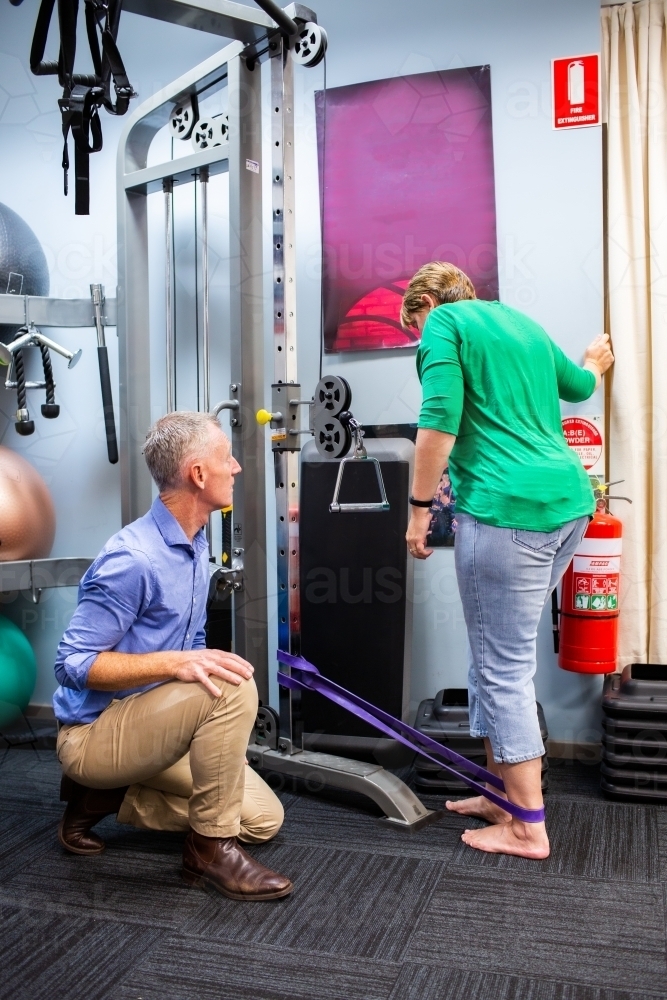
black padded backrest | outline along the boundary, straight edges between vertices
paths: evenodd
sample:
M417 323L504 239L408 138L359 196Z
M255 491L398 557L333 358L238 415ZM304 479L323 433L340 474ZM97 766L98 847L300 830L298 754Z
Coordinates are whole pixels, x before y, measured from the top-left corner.
M301 653L326 676L400 719L403 710L406 633L406 588L407 554L405 538L408 516L409 460L381 460L381 468L391 510L381 513L330 513L329 506L333 496L339 462L310 460L305 448L301 466L300 547L301 581ZM304 691L302 698L303 732L378 737L378 732L319 695ZM380 498L372 464L345 466L340 502L374 502ZM406 442L400 442L404 448L413 448Z

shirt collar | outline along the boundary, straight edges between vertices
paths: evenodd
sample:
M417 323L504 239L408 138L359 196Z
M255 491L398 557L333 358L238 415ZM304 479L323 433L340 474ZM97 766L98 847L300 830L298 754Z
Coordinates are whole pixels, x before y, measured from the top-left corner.
M207 544L203 528L198 531L191 544L177 520L166 507L159 496L153 502L151 509L152 516L166 544L170 546L185 546L199 554Z

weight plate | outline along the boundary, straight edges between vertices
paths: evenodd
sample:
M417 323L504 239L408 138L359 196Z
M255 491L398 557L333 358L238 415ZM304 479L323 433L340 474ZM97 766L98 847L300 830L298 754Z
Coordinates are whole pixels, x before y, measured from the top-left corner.
M297 64L307 67L314 67L323 59L327 46L327 35L323 28L313 22L307 22L303 26L294 40L291 50L291 56Z
M347 454L351 445L351 437L348 429L344 427L336 417L330 417L316 423L314 429L314 437L316 446L319 453L330 458L340 458Z
M172 110L170 115L169 124L170 131L173 137L186 140L191 136L196 120L196 115L192 105L191 101L186 101L175 106Z
M320 416L325 417L336 416L343 411L349 409L351 401L351 389L346 380L339 376L329 375L322 378L315 388L314 399L313 420L317 421Z

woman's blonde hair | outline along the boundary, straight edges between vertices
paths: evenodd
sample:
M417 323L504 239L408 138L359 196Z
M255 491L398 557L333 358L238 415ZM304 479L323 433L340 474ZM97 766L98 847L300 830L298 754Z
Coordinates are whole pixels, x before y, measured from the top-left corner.
M424 265L415 273L405 291L402 302L401 315L401 322L404 329L413 326L415 317L424 307L421 297L425 294L432 296L438 304L450 303L466 299L471 300L476 298L474 286L466 274L451 263L435 261Z

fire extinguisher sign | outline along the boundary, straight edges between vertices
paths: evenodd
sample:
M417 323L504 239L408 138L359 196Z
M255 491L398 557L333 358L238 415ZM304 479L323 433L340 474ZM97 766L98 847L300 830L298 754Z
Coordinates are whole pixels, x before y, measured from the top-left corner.
M604 420L602 415L587 415L585 416L570 416L562 418L563 432L568 445L578 456L585 470L592 476L604 475Z
M573 560L573 611L612 612L618 610L619 577L622 539L590 538L585 537L582 541Z
M600 125L600 58L598 53L580 56L552 59L552 124L554 129L567 129Z

